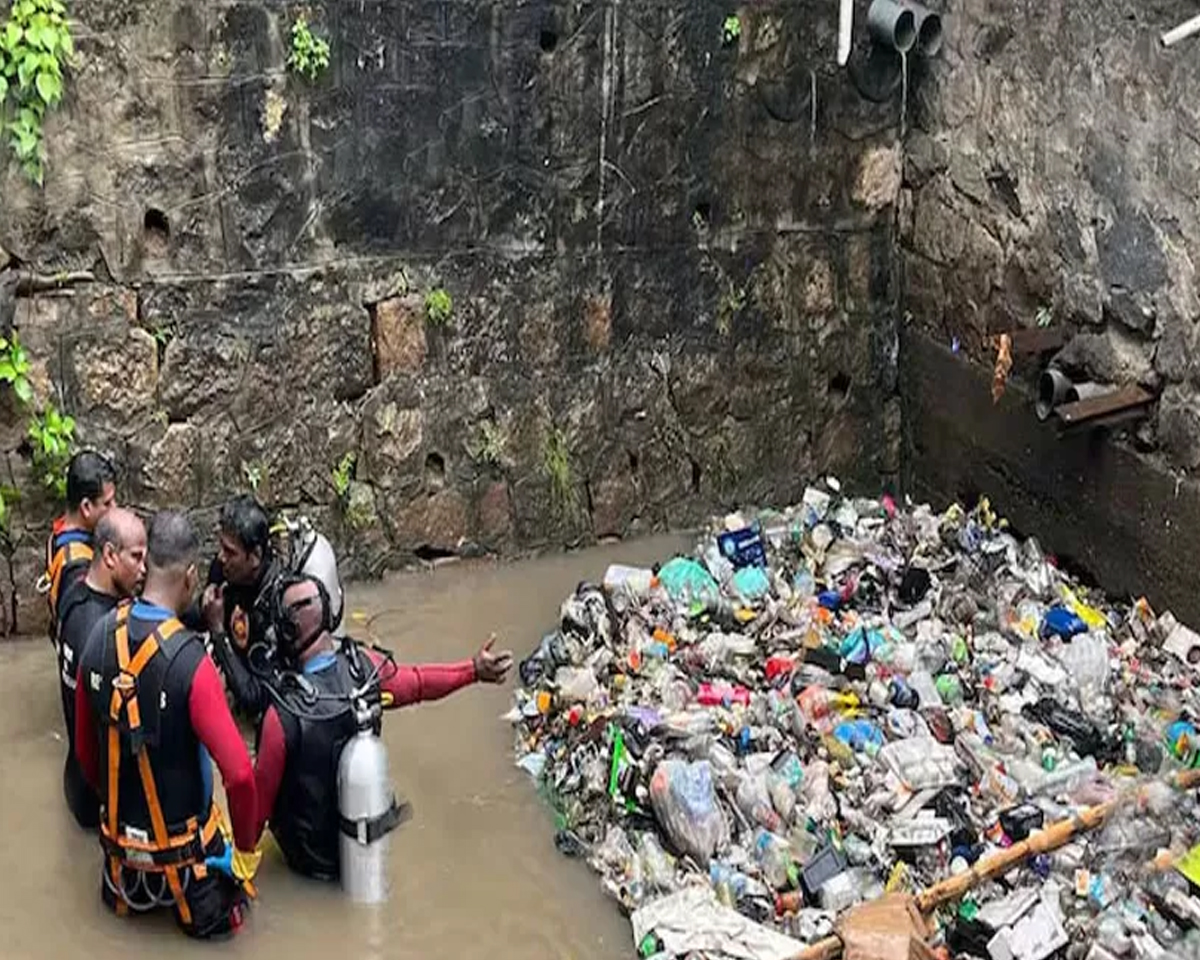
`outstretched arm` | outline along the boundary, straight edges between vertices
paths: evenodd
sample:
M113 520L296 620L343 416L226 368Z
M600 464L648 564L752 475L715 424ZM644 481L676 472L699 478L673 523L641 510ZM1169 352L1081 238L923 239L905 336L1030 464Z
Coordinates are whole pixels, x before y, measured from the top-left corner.
M495 638L491 638L474 658L451 663L404 666L385 661L381 654L369 648L363 650L380 671L381 690L392 698L389 708L439 699L475 682L502 683L514 660L511 652L492 653L491 648Z

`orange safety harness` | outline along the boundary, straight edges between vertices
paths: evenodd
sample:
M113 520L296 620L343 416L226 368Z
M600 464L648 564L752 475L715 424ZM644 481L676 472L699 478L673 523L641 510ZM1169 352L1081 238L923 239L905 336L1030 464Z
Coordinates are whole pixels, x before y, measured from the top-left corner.
M168 639L184 626L175 618L166 619L145 639L132 660L129 654L128 619L131 604L123 603L118 607L115 637L118 668L109 710L107 799L101 818L101 844L108 858L108 870L116 893L122 891L122 868L127 865L133 870L164 874L182 922L191 924L190 911L185 899L180 871L192 866L199 877L204 872L205 850L221 825L219 807L211 803L208 820L201 829L196 817L189 818L182 833L171 836L165 821L142 730L137 690L137 680L142 670L161 649ZM125 719L124 725L131 738L153 831L152 841L142 840L135 835L142 832L122 828L118 814L122 713ZM117 895L117 913L124 915L129 904L123 896Z
M90 543L72 539L55 549L56 533L52 533L47 543L46 562L46 569L38 584L39 592L47 592L52 622L56 616L63 572L67 566L77 563L90 563L93 556L93 549Z

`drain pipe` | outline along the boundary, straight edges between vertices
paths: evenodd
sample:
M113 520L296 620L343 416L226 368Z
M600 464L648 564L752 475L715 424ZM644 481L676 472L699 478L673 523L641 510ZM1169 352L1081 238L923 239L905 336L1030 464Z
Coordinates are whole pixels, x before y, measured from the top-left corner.
M906 53L913 47L917 38L916 21L913 11L907 8L898 0L873 0L868 12L868 26L871 36L878 42L900 53Z
M848 62L851 50L853 25L853 8L854 0L840 0L839 13L839 26L837 60L839 66L845 66Z
M916 43L916 50L918 54L927 57L934 57L940 52L943 42L943 32L941 16L915 0L903 0L903 5L914 13L917 38Z
M1041 421L1047 420L1055 408L1065 402L1069 391L1073 386L1069 378L1059 369L1051 367L1043 371L1038 381L1038 396L1035 406L1036 417Z
M1163 47L1170 47L1200 31L1200 16L1196 16L1173 29L1163 33L1160 38Z

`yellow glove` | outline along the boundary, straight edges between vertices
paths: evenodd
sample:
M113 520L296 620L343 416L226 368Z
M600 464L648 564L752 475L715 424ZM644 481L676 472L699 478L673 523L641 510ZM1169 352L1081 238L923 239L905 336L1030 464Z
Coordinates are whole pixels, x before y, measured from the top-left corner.
M251 897L256 896L256 891L252 881L262 859L262 854L257 848L251 852L239 851L231 842L227 842L223 854L217 857L207 857L204 866L209 870L221 871L240 882Z

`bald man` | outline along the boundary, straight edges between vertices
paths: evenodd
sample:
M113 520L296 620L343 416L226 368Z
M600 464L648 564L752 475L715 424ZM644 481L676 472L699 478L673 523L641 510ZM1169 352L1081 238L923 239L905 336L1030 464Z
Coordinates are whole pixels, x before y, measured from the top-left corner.
M265 712L260 728L255 774L259 804L257 835L261 835L267 820L290 868L314 879L335 880L339 877L339 821L336 774L341 749L357 729L353 711L346 711L346 698L375 666L380 671L379 683L386 708L439 699L476 682L502 684L514 660L511 651L493 652L491 640L472 658L455 663L402 666L384 662L379 653L369 648L356 648L352 640L339 645L330 634L326 595L313 578L287 574L276 587L282 592L274 617L281 665L301 673L321 697L311 698L297 685L288 685Z
M121 599L133 596L140 587L145 574L146 530L141 520L129 510L113 507L100 518L94 530L92 559L85 575L66 584L59 602L59 618L56 630L62 706L69 746L64 768L64 791L68 806L81 827L94 830L98 825L99 800L84 778L75 755L75 694L77 665L91 631Z

